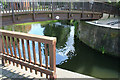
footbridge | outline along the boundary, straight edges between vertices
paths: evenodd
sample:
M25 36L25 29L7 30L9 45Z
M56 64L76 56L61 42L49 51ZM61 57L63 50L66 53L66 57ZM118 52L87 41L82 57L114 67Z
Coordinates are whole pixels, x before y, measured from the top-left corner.
M2 2L0 6L0 11L2 18L2 25L9 25L13 24L29 22L38 21L55 20L72 20L70 19L79 20L94 20L99 19L101 18L103 13L111 14L116 15L118 15L119 9L111 4L98 2L91 3L89 2Z
M43 77L43 75L46 75L46 79L47 78L51 80L55 80L59 74L57 73L58 69L56 67L56 38L54 37L43 36L37 35L29 34L18 32L9 31L0 29L0 60L2 60L2 64L3 66L7 63L12 65L13 63L13 66L21 67L21 69L25 69L27 72L28 70L32 73L34 70L37 75L39 71L41 77ZM103 12L104 13L115 15L119 15L119 8L116 7L109 4L103 3L93 2L95 3L84 2L86 3L80 2L2 2L0 5L0 11L2 19L2 26L4 25L8 25L20 23L31 22L36 21L55 20L69 20L73 19L78 20L92 20L99 19L103 16ZM65 71L64 71L60 73L69 74ZM43 62L43 58L44 60L44 65ZM79 75L80 77L82 76L80 75ZM36 47L37 45L37 49ZM32 53L31 51L32 49Z

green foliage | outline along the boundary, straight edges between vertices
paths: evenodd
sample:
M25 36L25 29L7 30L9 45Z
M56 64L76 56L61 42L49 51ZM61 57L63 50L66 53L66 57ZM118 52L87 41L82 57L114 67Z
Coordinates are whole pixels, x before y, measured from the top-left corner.
M73 24L76 28L78 25L78 21L74 21Z
M117 4L116 2L116 6L120 8L120 0Z
M75 35L78 36L79 36L78 29L78 23L79 25L78 21L74 21L73 24L75 27Z
M61 25L49 24L48 24L43 27L45 27L44 31L44 35L47 36L56 37L57 39L57 44L56 45L57 49L58 49L65 46L66 43L65 43L67 40L69 36L70 31L70 27L65 27Z
M14 24L17 25L29 25L39 23L42 25L45 25L51 23L57 22L59 20L54 20L50 21L45 21L35 22L31 22L19 24Z
M73 24L74 20L72 20L74 19L70 20L70 24Z
M0 1L0 3L2 3L4 9L6 7L7 9L7 5L8 6L6 2L4 2Z
M111 0L108 0L108 3L111 3Z
M101 50L103 55L105 52L105 50L103 46L100 48L100 52Z
M107 34L105 34L103 38L104 41L107 36Z

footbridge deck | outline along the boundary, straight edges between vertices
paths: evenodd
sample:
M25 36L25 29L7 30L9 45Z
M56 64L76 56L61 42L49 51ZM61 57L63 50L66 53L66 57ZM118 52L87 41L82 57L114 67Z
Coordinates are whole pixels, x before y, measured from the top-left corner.
M3 2L0 6L1 9L0 12L2 15L2 25L7 25L20 23L29 22L38 21L55 20L69 20L73 19L78 20L92 20L99 19L101 18L103 13L111 14L115 15L119 15L119 8L111 5L111 4L102 3L98 2L94 2L92 5L90 2Z

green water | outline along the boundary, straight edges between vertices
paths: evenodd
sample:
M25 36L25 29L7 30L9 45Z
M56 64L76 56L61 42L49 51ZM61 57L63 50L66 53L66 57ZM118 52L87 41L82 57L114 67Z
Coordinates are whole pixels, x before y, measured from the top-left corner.
M105 54L102 54L102 53L98 51L93 49L85 44L81 41L75 36L75 27L68 24L69 22L68 23L64 21L57 22L41 25L41 23L32 24L26 25L16 25L6 26L2 27L2 29L14 31L23 32L31 34L41 35L52 36L57 37L56 54L56 63L57 67L58 67L75 72L87 75L98 78L116 78L120 77L120 73L119 75L120 70L120 66L119 58Z

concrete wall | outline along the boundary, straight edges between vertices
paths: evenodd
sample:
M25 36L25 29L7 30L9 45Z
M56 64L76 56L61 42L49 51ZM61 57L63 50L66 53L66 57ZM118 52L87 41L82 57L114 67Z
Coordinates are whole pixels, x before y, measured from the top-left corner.
M91 47L100 51L101 51L101 55L103 52L103 54L105 53L113 55L118 56L120 57L120 30L107 28L96 26L86 23L81 21L80 23L79 21L79 25L80 26L76 27L76 36L80 38L79 39L85 43L89 46L91 46Z

